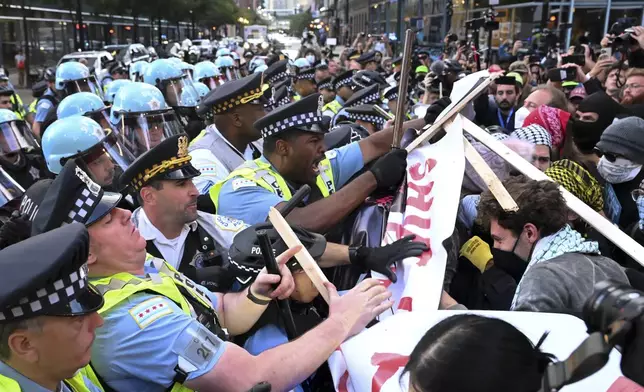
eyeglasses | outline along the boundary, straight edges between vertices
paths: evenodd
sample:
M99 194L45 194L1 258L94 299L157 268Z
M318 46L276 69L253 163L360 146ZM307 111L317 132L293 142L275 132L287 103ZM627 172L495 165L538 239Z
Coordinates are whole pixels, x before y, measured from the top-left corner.
M533 162L537 161L540 163L544 163L542 164L548 163L550 162L550 158L548 157L539 156L533 155L532 160L533 158Z
M644 196L644 190L638 188L632 191L631 192L631 196L633 200L633 201L637 202L637 201L640 196Z
M607 161L611 162L612 163L616 161L621 156L612 153L604 152L599 149L596 147L595 146L594 151L599 157L605 157Z
M624 90L629 89L638 89L644 87L644 86L638 83L633 83L629 84L624 84Z

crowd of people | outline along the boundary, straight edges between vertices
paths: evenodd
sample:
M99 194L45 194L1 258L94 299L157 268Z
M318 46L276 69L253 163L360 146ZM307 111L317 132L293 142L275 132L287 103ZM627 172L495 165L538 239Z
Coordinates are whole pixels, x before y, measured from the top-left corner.
M393 115L400 104L405 106L403 127L415 136L451 104L449 96L455 82L470 73L486 69L495 77L489 88L461 112L552 179L540 182L521 175L491 149L473 139L472 143L517 203L518 212L506 212L471 165L466 163L457 219L452 237L445 242L448 257L440 309L581 313L596 284L606 280L644 289L644 260L633 260L567 207L560 185L637 240L644 243L644 26L626 30L628 44L610 54L587 47L581 63L573 52L554 56L512 52L490 63L447 48L440 59L419 47L413 53L407 93L399 94L403 56L394 57L388 37L362 34L338 56L331 49L305 44L296 60L264 45L261 54L221 47L213 59L189 63L189 54L109 66L109 75L99 79L83 62L69 61L46 71L36 101L24 106L7 77L0 77L0 262L6 267L0 286L0 389L12 391L228 391L269 390L326 391L334 389L326 361L342 342L371 325L379 314L393 305L386 283L368 276L374 270L395 281L394 263L430 250L411 235L389 245L369 244L351 232L357 213L372 195L393 195L406 175L406 149L393 149ZM446 319L429 330L413 352L406 367L413 391L536 391L552 358L509 323L479 316L461 315ZM312 191L284 215L304 246L329 278L327 302L294 257L301 247L288 248L267 219L272 207L282 210L304 184ZM275 255L262 254L258 231L268 234ZM455 373L452 363L474 363L471 369ZM268 272L271 257L275 257L280 275ZM608 36L602 45L609 49L616 36Z

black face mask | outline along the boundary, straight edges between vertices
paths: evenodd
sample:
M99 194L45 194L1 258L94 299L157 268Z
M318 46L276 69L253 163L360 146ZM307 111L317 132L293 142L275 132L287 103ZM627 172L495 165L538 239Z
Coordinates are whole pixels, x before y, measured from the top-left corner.
M591 154L599 141L603 132L604 132L605 128L600 122L585 122L571 117L568 122L566 129L572 133L573 141L581 153L586 154Z
M495 248L491 248L491 252L494 261L494 265L509 274L518 283L521 279L527 267L527 263L512 251L506 251Z

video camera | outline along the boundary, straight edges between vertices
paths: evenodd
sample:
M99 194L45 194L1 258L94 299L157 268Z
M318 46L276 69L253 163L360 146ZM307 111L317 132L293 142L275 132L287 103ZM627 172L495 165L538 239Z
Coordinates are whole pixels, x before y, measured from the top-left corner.
M613 24L609 30L609 34L615 36L611 43L611 45L613 52L619 52L626 53L631 46L638 45L638 41L632 36L633 31L631 27L637 25L637 21L633 18L625 18L619 20Z
M584 305L583 312L583 318L590 334L566 360L550 364L544 374L541 392L556 391L567 385L581 380L599 371L608 361L611 350L615 347L622 353L622 357L620 366L624 376L639 384L644 386L644 334L642 330L644 326L644 293L625 285L609 281L599 282L595 287L595 292Z
M478 30L481 28L490 31L498 30L501 24L497 21L495 19L498 14L497 12L490 8L485 13L482 17L469 20L465 22L465 26L467 30Z

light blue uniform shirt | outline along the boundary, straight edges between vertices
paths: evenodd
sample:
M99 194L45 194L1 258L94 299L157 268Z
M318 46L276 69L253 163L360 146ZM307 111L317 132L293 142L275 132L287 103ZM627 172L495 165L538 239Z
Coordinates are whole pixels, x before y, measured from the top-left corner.
M19 373L13 368L1 361L0 362L0 374L14 380L19 384L21 392L50 392L50 390L43 387ZM84 376L85 384L91 392L101 392L101 390L93 384ZM62 381L58 391L61 392L72 392L70 388L65 384Z
M179 306L169 299L153 293L142 292L131 296L103 315L104 325L96 331L96 338L92 347L92 364L95 370L109 386L118 391L163 392L171 385L176 374L174 370L181 356L195 367L188 372L187 380L191 380L209 372L217 363L224 351L227 344L213 334L209 332L194 319L183 312ZM208 294L215 308L217 304L216 296L203 286L195 285ZM151 271L151 267L146 267L146 272Z
M35 122L42 122L46 119L47 115L54 107L53 103L47 99L40 99L36 106L36 113L34 119ZM48 88L43 95L50 96L55 96L52 90Z
M266 220L270 208L286 200L259 185L246 183L234 190L232 182L239 177L235 177L226 181L219 195L219 207L217 214L239 219L250 225L260 223ZM336 190L341 188L350 178L364 166L364 162L361 150L357 142L326 152L330 160L333 173L333 178ZM269 163L263 155L260 159L267 163Z

